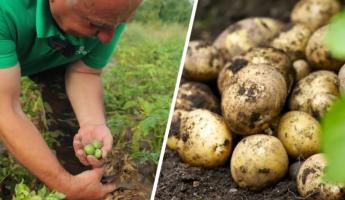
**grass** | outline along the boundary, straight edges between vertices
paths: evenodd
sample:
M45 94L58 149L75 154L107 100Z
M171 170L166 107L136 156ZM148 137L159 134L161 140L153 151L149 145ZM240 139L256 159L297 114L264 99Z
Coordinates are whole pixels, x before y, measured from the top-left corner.
M187 27L177 24L162 24L158 23L149 25L145 25L138 23L132 23L127 26L116 51L109 65L105 70L103 78L105 90L105 101L106 113L108 120L108 124L115 138L114 147L128 150L133 158L137 159L142 163L149 161L158 162L161 145L164 134L177 75L187 30ZM42 100L36 86L26 78L22 78L22 91L21 100L24 112L29 116L34 123L42 132L44 137L49 145L56 143L55 137L54 133L49 132L45 116ZM6 152L0 155L0 194L8 193L9 191L13 191L15 185L21 182L22 178L32 189L38 188L37 181Z

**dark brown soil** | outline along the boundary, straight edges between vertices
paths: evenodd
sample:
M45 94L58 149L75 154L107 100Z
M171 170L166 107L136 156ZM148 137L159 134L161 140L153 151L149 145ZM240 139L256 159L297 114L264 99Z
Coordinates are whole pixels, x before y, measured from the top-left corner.
M223 199L230 200L290 200L301 199L298 195L294 181L291 180L287 177L276 185L259 192L253 192L240 188L235 184L230 175L229 161L226 166L214 169L205 169L194 167L189 167L188 165L181 162L176 152L173 152L167 149L165 155L155 199L158 200L164 200L168 199L175 200L189 199L208 200L208 199L217 200Z

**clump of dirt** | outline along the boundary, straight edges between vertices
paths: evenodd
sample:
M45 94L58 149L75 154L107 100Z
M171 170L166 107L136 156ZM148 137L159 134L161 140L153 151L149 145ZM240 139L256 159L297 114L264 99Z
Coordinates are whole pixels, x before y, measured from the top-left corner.
M106 176L115 175L117 179L119 179L123 182L127 183L128 187L121 187L116 190L105 198L105 200L128 200L126 199L141 200L148 199L150 196L153 183L147 176L141 173L139 168L137 164L133 160L129 158L128 154L123 151L113 149L108 157L109 159L105 165L106 170L105 174Z
M214 169L206 169L195 167L191 167L181 161L176 153L167 149L166 151L158 186L155 198L157 200L164 200L169 199L173 200L192 199L209 199L218 200L222 199L233 200L294 200L299 199L296 187L295 182L287 178L275 185L258 192L254 192L244 189L238 187L230 176L229 161L225 166Z

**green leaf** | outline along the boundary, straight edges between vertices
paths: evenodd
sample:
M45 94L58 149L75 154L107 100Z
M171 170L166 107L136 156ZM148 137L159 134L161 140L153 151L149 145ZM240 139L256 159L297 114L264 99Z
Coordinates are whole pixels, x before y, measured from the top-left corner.
M344 158L345 152L345 98L341 96L341 99L336 102L322 120L321 124L322 126L322 135L321 146L322 150L325 154L328 164L328 165L325 171L325 176L326 180L345 183L345 172L344 168L345 164L345 156Z
M328 45L333 56L337 58L345 58L345 10L338 14L332 19L326 34L326 41Z

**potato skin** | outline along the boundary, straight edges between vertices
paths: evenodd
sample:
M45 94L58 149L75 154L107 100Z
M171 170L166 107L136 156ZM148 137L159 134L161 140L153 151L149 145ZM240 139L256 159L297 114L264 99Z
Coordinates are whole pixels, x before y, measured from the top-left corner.
M259 45L268 43L269 38L270 39L280 31L283 26L281 22L271 18L259 17L254 17L252 18L247 18L237 22L237 23L231 25L218 36L214 43L215 47L223 52L224 56L229 60L233 57L241 54L247 51L251 48L255 47Z
M308 113L314 117L314 118L319 119L326 113L328 109L335 100L339 94L338 87L338 80L337 75L333 72L324 70L320 70L312 73L307 76L298 82L292 92L289 101L289 109L294 110L303 111Z
M338 71L340 67L344 64L344 61L342 61L332 57L330 51L327 46L325 39L325 37L328 26L323 26L315 32L313 33L308 42L306 49L306 57L310 65L313 69L320 69L334 71Z
M182 118L181 124L180 141L179 139L177 150L181 159L185 162L192 166L195 166L209 168L216 167L224 164L230 155L232 148L232 135L224 120L220 115L216 114L204 109L197 109L190 112L186 116Z
M210 81L216 79L220 70L223 68L225 63L223 58L219 52L216 48L211 45L213 44L203 41L190 41L189 43L184 65L184 76L190 80L199 81Z
M340 2L336 0L300 0L295 6L292 11L290 17L292 22L304 24L306 26L313 32L322 26L326 25L330 20L333 15L340 11L341 7Z
M297 188L300 195L305 198L308 197L307 199L322 200L340 200L344 194L344 186L342 185L332 184L328 183L323 180L323 176L324 172L323 171L326 166L326 160L323 154L315 154L307 159L302 165L298 172L297 177Z
M308 75L309 73L310 75L311 70L309 65L305 60L301 59L294 61L292 67L293 65L293 67L295 74L295 80L298 81L302 79Z
M314 154L319 153L320 149L320 141L321 127L318 121L308 114L304 112L298 111L290 111L282 116L279 123L278 127L277 136L284 146L289 156L296 159L305 159Z
M183 117L188 114L188 111L183 110L179 109L175 109L173 115L169 132L169 136L167 142L167 146L172 150L176 150L177 148L178 141L180 140L180 132L181 122Z
M222 113L231 130L236 133L242 135L250 135L259 133L268 127L273 120L279 116L285 102L287 94L287 86L283 76L275 69L272 66L263 64L258 65L252 64L248 64L248 66L237 72L232 79L233 83L223 92L221 103Z
M343 94L344 94L345 88L345 65L343 65L339 71L338 73L339 85L339 91Z
M308 41L312 33L307 27L301 24L296 24L289 27L283 31L271 41L270 45L275 48L280 49L286 52L289 56L292 62L293 61L299 59L301 59L305 57L304 52L305 54L305 49Z
M256 135L248 136L243 139L238 143L233 152L231 160L231 174L234 180L239 186L243 188L247 188L251 190L260 190L273 184L277 182L284 177L288 170L288 156L281 142L275 137L262 134L258 134Z
M175 109L180 109L188 111L190 111L194 109L201 108L207 109L217 113L220 113L220 103L216 96L214 95L208 85L202 83L196 82L186 82L180 86L177 97L175 107Z
M227 67L223 68L219 74L218 81L218 87L221 94L231 83L231 79L233 75L245 67L250 66L249 64L254 64L259 65L261 64L270 65L283 75L288 86L289 86L289 91L292 86L294 77L292 68L290 60L287 54L281 50L270 47L260 47L254 48L249 50L248 52L243 55L234 57L231 63L229 63Z

